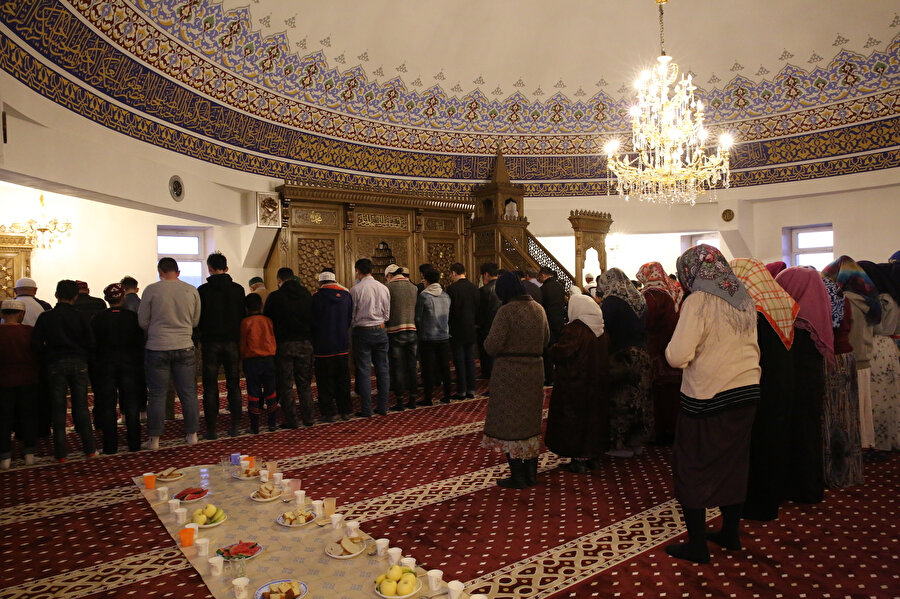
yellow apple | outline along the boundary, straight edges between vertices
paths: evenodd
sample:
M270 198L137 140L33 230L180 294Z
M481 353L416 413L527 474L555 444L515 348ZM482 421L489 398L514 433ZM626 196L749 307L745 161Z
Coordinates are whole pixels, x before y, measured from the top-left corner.
M207 520L207 518L205 514L201 513L200 514L196 514L192 519L193 522L201 526L206 524Z
M211 518L216 514L217 510L216 506L212 504L208 504L205 508L204 512L207 518Z
M415 576L411 579L405 579L401 580L396 589L397 594L402 596L410 594L415 590L416 583Z
M375 582L376 586L381 584L386 578L386 574L380 574L375 580Z
M386 578L395 582L399 581L402 576L402 571L400 565L395 565L390 568L386 575Z
M398 585L395 580L385 579L380 585L379 589L382 594L386 596L395 596L396 594Z

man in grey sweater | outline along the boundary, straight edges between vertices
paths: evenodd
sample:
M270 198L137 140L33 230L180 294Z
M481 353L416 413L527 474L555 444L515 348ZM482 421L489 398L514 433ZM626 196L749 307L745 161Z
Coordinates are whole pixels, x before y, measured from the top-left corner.
M145 348L145 370L148 387L148 428L149 440L141 446L145 449L158 449L159 439L164 431L164 413L167 390L170 376L174 377L174 385L182 407L187 445L196 444L199 424L199 411L197 395L195 348L192 339L193 329L199 325L201 307L200 298L196 288L179 280L180 271L174 258L164 257L158 263L159 282L147 286L143 294L138 312L139 325L148 333Z

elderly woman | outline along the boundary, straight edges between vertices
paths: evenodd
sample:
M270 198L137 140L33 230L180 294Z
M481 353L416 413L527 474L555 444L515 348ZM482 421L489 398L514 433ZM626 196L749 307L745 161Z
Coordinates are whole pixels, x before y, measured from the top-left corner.
M747 496L743 510L743 518L766 521L777 519L787 484L786 456L789 452L791 404L793 393L793 370L790 350L794 337L794 323L800 308L787 292L778 284L764 264L754 257L731 260L731 267L755 302L757 314L757 333L761 366L760 397L752 430Z
M607 455L626 458L643 453L642 445L653 429L653 407L649 398L650 378L650 358L646 348L645 315L648 303L619 268L611 268L603 273L597 280L606 331L609 337L610 372L603 383L609 387L610 399L610 450Z
M665 552L676 558L702 563L710 561L705 523L707 507L719 506L723 517L722 530L709 536L716 543L732 550L740 550L739 526L743 501L746 497L752 424L759 396L760 373L755 304L720 252L714 247L702 244L686 251L677 261L677 275L687 295L681 307L678 325L666 350L666 356L671 366L682 369L681 406L673 449L673 473L676 499L680 502L689 537L687 543L668 545Z
M563 330L559 339L550 351L555 367L556 379L550 400L545 441L548 449L561 456L573 458L571 462L562 464L561 469L577 473L584 473L597 466L597 459L608 447L608 415L606 386L596 384L597 377L603 377L608 367L608 341L605 335L602 311L593 298L587 295L573 294L568 303L568 323Z
M641 293L647 303L646 318L647 348L651 365L651 380L650 395L654 410L655 442L669 446L673 441L680 399L681 371L670 366L665 358L665 349L671 338L677 324L682 291L679 285L669 278L659 262L650 262L641 266L636 275L636 279L642 283Z
M483 347L495 359L490 381L491 393L487 408L482 445L506 453L512 476L496 481L500 487L520 489L537 484L537 458L540 452L543 399L543 352L550 340L550 332L544 309L528 295L518 277L513 272L506 272L497 279L495 290L502 304L497 313Z

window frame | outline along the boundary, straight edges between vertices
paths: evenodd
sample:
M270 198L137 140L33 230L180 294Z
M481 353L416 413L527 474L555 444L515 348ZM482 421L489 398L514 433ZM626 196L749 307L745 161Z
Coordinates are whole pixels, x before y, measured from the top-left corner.
M825 223L823 224L809 225L789 227L785 227L783 231L783 236L788 254L783 256L785 263L791 266L800 266L800 257L807 254L814 254L831 253L833 260L834 254L834 228L832 223ZM798 234L805 233L821 232L829 230L832 234L832 245L828 246L821 246L802 248L798 247Z
M174 258L179 264L179 270L183 263L199 262L201 267L200 284L202 284L209 275L206 263L207 252L206 239L207 229L202 227L180 227L174 226L158 225L156 237L157 251L157 260L166 257ZM198 254L160 254L158 245L160 236L173 237L183 236L186 237L194 237L198 238Z

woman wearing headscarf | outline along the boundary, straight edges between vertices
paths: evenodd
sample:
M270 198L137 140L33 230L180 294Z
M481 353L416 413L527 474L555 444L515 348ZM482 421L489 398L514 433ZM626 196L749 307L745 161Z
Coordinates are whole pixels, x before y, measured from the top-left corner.
M497 481L498 486L519 489L536 484L537 460L540 450L543 400L543 352L549 341L550 333L544 309L528 295L518 277L513 272L505 272L497 280L495 291L502 303L494 319L490 332L484 342L484 349L495 358L490 381L491 392L487 407L482 445L506 453L512 476Z
M686 293L675 332L666 350L666 356L671 366L682 369L681 405L673 448L673 471L675 495L681 505L688 533L688 543L668 545L665 552L677 558L706 564L710 558L705 524L707 508L718 506L723 514L722 530L709 536L714 542L732 550L740 549L739 527L743 503L746 497L752 424L759 396L760 371L754 302L719 251L712 246L701 244L686 251L677 261L677 275Z
M890 279L892 264L877 264L867 261L860 261L859 265L873 282L878 292L882 310L881 320L874 328L873 349L870 362L871 368L871 395L875 444L875 448L882 451L889 451L900 448L900 352L892 339L900 327L900 308L895 297L900 296L900 292Z
M677 310L679 306L681 291L680 286L670 279L659 262L650 262L641 266L636 275L636 279L642 283L641 293L647 304L646 316L647 348L651 365L651 380L650 395L654 412L655 442L670 445L674 439L675 427L680 401L681 371L670 367L665 357L665 349L671 338L678 320Z
M823 456L825 484L832 488L840 488L864 483L860 439L858 382L855 354L849 339L852 323L852 316L850 303L836 283L827 277L822 278L829 297L834 338L834 361L825 363L825 377L826 393L823 411Z
M900 251L893 253L890 259L885 270L887 277L891 281L893 289L900 290ZM898 326L891 336L899 350L900 348L900 322L898 322ZM896 302L900 305L900 297L895 296L892 294Z
M610 450L606 454L615 457L630 457L643 452L643 445L653 428L653 408L649 398L650 378L650 359L646 349L646 332L645 325L646 301L623 272L617 268L612 268L599 275L597 293L602 298L601 305L606 331L609 336L610 371L605 381L600 382L608 387L610 398Z
M602 311L593 298L587 295L573 294L568 303L568 323L564 328L559 339L549 350L555 366L556 378L550 400L545 440L548 449L561 456L573 458L571 462L562 464L561 469L583 474L598 465L597 459L608 447L608 399L605 385L597 385L597 380L605 376L608 366L608 340L605 334Z
M782 271L786 269L787 267L786 263L782 261L778 261L765 264L766 268L774 278Z
M731 260L731 268L753 299L757 313L757 340L760 352L760 398L752 428L747 496L742 514L747 519L767 521L777 519L780 504L783 500L787 483L786 457L789 452L789 432L791 405L793 394L793 370L789 351L794 339L794 323L800 307L775 280L762 262L753 257Z
M860 408L861 444L863 449L873 449L875 441L871 397L871 360L874 341L874 326L881 321L881 305L876 288L869 277L852 258L843 255L823 269L823 275L835 282L851 304L852 324L850 334L850 342L856 355Z
M824 284L818 272L812 267L792 267L780 272L775 281L801 306L794 326L794 340L791 350L794 373L794 399L791 406L790 433L790 451L786 458L788 469L788 484L785 498L802 503L818 503L824 498L823 415L826 394L824 365L834 363L834 334L832 326L831 303Z

